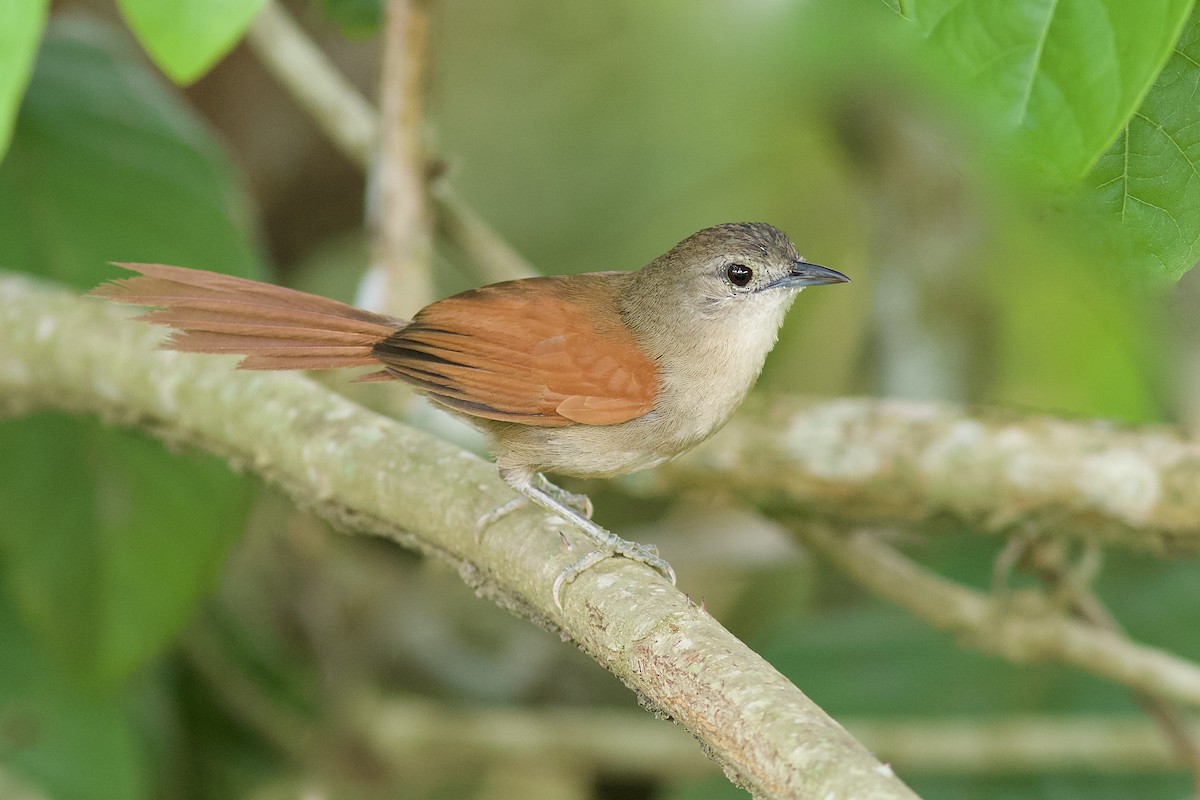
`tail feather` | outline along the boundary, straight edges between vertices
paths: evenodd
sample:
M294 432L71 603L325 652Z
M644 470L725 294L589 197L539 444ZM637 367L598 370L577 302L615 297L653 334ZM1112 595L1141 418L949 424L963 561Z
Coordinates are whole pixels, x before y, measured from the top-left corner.
M318 341L343 344L372 344L379 340L376 332L331 331L319 328L294 326L272 320L265 320L254 323L230 319L219 313L191 311L178 309L151 312L135 318L139 320L174 327L181 330L236 336L261 336L269 332L269 338L290 339L301 341Z
M121 263L117 265L143 275L113 282L100 289L116 289L140 294L144 292L142 286L152 289L164 285L182 297L203 297L236 298L244 302L256 302L277 307L308 310L376 324L396 325L400 322L387 316L354 307L325 297L271 284L209 271L164 265Z
M238 365L238 369L251 370L317 370L371 366L379 362L363 356L279 356L254 354L246 356Z
M237 367L256 370L323 369L380 365L372 355L373 346L406 324L401 321L312 294L222 274L163 265L120 264L141 275L104 284L91 293L117 302L160 307L138 318L175 329L161 347L168 350L208 353L238 353L246 356ZM373 374L372 380L384 380L382 375Z
M363 344L332 344L303 340L254 336L216 334L206 331L192 331L174 332L169 340L170 349L185 352L212 353L251 353L257 355L336 355L340 356L361 355L364 350Z
M145 315L153 322L183 329L199 329L215 320L261 328L305 328L325 332L356 333L377 337L382 331L395 332L401 325L398 321L385 325L308 310L254 304L232 299L184 298L138 295L133 297L109 296L114 301L143 305L164 306L163 310Z
M250 303L229 299L181 298L147 295L125 296L110 296L109 299L131 304L160 306L164 307L163 313L151 321L176 327L182 326L191 327L188 313L178 314L175 309L183 309L189 312L207 312L218 315L227 320L263 327L273 326L310 328L315 330L353 332L375 335L385 328L394 332L401 324L397 322L387 326L321 312Z

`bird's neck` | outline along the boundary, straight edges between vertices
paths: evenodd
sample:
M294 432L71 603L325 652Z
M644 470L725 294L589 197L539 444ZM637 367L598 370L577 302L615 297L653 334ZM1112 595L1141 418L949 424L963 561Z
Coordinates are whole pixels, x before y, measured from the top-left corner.
M640 345L659 367L660 394L656 409L660 414L688 416L692 435L698 442L722 426L751 389L777 337L778 331L796 293L784 291L730 298L716 303L696 301L690 303L682 293L631 290L620 297L620 314Z

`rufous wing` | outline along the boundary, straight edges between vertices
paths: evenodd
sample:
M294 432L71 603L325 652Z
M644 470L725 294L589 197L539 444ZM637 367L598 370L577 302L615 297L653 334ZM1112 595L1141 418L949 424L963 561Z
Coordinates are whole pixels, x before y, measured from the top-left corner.
M375 346L374 354L390 372L426 392L435 400L468 415L539 426L612 425L640 417L652 410L658 387L658 370L618 317L609 275L594 275L569 278L539 278L492 285L437 302L420 311L410 324Z

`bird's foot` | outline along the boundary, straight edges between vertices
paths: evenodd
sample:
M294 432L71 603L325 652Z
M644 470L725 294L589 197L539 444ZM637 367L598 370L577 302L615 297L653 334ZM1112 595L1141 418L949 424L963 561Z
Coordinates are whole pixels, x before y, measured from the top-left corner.
M591 520L592 504L586 496L570 493L552 483L539 473L525 473L501 469L501 476L514 488L536 504L569 522L593 542L595 549L564 569L556 578L552 586L552 596L556 607L562 610L561 595L563 588L581 574L609 557L618 556L646 564L675 584L675 572L668 562L659 555L656 548L626 541ZM479 521L484 527L515 508L519 501L510 501ZM482 528L477 526L477 534Z
M481 542L486 529L521 506L529 502L527 497L519 496L497 506L480 516L475 525L474 536L477 545Z
M583 557L560 572L553 582L552 589L552 597L556 607L562 610L561 594L564 587L573 581L582 573L611 557L623 557L646 565L657 571L669 580L674 585L676 581L676 574L670 564L658 554L657 548L652 545L643 545L621 539L610 532L604 531L607 535L603 542L597 542L601 549L592 550Z

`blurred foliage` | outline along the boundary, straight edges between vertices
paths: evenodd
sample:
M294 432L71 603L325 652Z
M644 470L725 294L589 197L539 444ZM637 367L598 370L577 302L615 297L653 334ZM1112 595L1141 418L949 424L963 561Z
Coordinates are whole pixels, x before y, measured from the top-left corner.
M317 0L321 12L347 36L362 37L376 33L382 21L383 12L381 0Z
M131 29L162 71L178 83L189 83L206 72L236 44L253 18L265 4L266 0L118 0L118 4Z
M137 737L129 708L120 695L94 692L80 686L56 661L46 658L37 639L24 626L4 594L0 592L0 642L4 643L0 663L0 764L12 766L52 797L64 800L124 800L146 796L149 788L147 754Z
M198 597L207 592L227 549L237 537L244 508L243 483L230 476L227 466L215 458L189 459L164 457L161 446L144 438L103 428L97 422L52 415L40 415L0 427L4 450L26 454L25 459L0 461L0 508L7 509L0 550L11 593L31 625L67 669L73 669L94 684L109 687L164 647L191 613Z
M1025 0L612 2L599 4L434 2L428 138L459 194L546 273L636 268L694 230L724 220L766 219L789 231L807 257L852 274L852 286L804 293L761 380L768 390L923 397L1143 421L1185 418L1198 404L1176 377L1197 352L1193 341L1174 339L1162 315L1170 302L1191 309L1187 286L1170 284L1200 256L1197 18L1185 0L1095 3L1108 17ZM331 796L467 797L487 782L471 770L375 763L340 727L360 691L413 692L460 704L635 704L623 687L570 648L477 599L454 578L379 543L338 539L270 494L257 497L249 524L242 524L251 489L212 459L166 454L158 444L88 422L46 415L0 426L0 766L56 797L277 797L320 786ZM349 297L366 248L328 204L338 165L288 164L315 130L270 116L278 91L237 51L189 93L203 120L155 75L119 28L64 13L50 26L16 117L44 6L0 2L0 128L15 119L11 146L0 165L0 268L24 270L86 289L116 274L106 260L160 261L261 276L263 242L279 253L293 224L321 244L277 265L288 279ZM835 715L983 718L1012 711L1136 713L1125 691L1060 667L1017 667L964 649L898 610L871 600L761 531L689 498L660 525L661 504L635 502L612 488L597 494L598 516L624 531L652 520L665 555L681 567L681 584ZM262 0L120 0L120 12L153 61L175 81L192 81L233 45ZM1196 564L1112 557L1098 589L1134 637L1197 659ZM926 797L1179 797L1187 787L1181 777L1043 776L906 776ZM317 0L304 19L348 68L375 69L375 41L344 42L320 20L358 37L378 28L380 0ZM975 586L986 586L997 540L961 535L916 547L924 563ZM704 785L606 784L597 797L744 797L719 777ZM446 292L470 286L469 269L439 253L439 281ZM245 531L204 614L186 628L233 540ZM299 173L286 192L246 194L277 172ZM297 718L323 732L306 750L288 737ZM699 518L719 521L703 544L670 531L696 533ZM254 211L275 224L259 232Z
M262 275L250 206L239 177L211 133L161 82L151 75L119 32L84 19L68 18L53 25L46 39L18 118L10 151L0 166L0 267L19 268L84 290L120 273L105 262L131 261L204 263L212 269L250 277Z
M1001 0L908 0L903 9L931 46L925 49L945 65L944 77L966 84L964 96L973 98L1025 173L1069 187L1086 175L1077 201L1120 247L1123 266L1178 277L1200 259L1200 188L1186 176L1195 172L1200 155L1199 110L1193 101L1200 82L1199 22L1190 0L1155 0L1141 3L1107 0L1079 8Z
M1196 173L1200 159L1200 109L1194 99L1200 91L1200 16L1195 11L1146 100L1086 178L1100 219L1117 227L1112 237L1122 262L1177 276L1191 268L1200 256L1196 232L1200 226L1200 186L1188 176Z
M33 62L48 7L48 0L32 0L28 2L7 2L0 6L0 155L6 151L11 134L11 129Z

